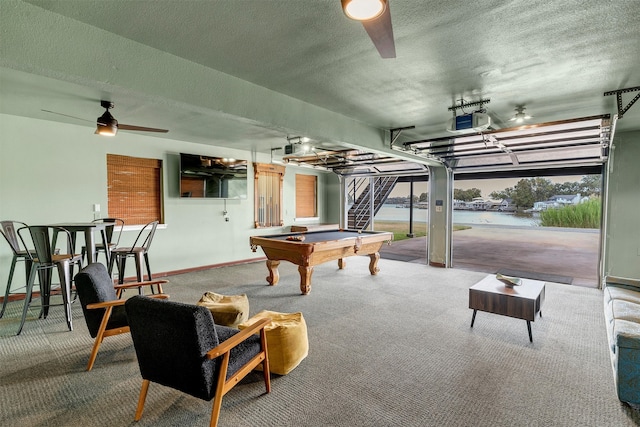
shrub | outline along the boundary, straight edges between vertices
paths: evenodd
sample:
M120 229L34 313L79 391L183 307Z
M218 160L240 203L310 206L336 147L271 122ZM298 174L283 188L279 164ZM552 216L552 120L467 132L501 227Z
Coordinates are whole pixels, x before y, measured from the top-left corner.
M591 199L585 202L560 208L548 209L540 213L540 226L577 228L599 228L601 215L601 203L600 199Z

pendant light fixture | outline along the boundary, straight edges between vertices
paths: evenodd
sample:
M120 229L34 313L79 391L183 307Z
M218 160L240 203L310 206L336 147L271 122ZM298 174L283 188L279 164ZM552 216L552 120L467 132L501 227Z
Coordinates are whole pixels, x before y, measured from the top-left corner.
M359 21L365 21L377 18L383 13L386 7L387 0L342 0L343 11L348 18Z

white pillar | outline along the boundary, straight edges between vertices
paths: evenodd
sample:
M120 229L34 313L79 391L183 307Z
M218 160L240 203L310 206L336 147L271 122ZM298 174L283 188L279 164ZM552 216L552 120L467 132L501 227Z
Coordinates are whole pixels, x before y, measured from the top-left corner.
M441 267L451 267L451 254L452 250L451 239L452 234L453 194L453 172L449 169L445 167L429 167L429 210L428 249L427 247L429 265Z

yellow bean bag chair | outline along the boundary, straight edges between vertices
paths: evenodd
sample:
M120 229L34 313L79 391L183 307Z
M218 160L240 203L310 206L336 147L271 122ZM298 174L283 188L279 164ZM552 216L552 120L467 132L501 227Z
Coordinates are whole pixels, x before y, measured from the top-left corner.
M213 316L215 324L230 327L236 327L241 323L247 320L249 315L249 303L246 294L227 296L218 294L211 292L205 292L201 298L196 304L208 308L211 312Z
M308 355L308 340L306 323L301 312L293 313L282 313L264 310L252 317L248 321L238 325L238 329L243 329L249 326L256 321L265 318L271 318L271 324L266 326L265 330L267 342L267 350L269 361L270 371L279 375L285 375L298 366L303 359ZM260 364L256 369L261 369Z

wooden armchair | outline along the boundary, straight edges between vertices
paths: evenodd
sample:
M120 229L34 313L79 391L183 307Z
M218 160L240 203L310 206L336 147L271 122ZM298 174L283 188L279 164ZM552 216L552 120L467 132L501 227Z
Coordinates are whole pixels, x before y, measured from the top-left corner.
M125 307L143 381L135 417L136 422L141 418L150 382L159 383L207 401L213 401L210 425L217 426L223 396L256 367L262 363L266 394L271 390L266 336L264 328L272 321L266 317L243 330L215 325L210 311L205 307L157 299L137 295L127 300Z
M126 333L130 331L124 306L126 300L120 299L121 294L124 289L135 288L139 289L145 286L158 285L160 293L152 296L156 298L165 299L170 297L162 292L162 284L168 282L164 280L132 283L114 286L113 281L104 265L100 263L92 263L80 271L75 277L75 283L77 294L80 300L87 326L91 335L95 340L88 362L87 371L92 369L100 346L105 337Z

